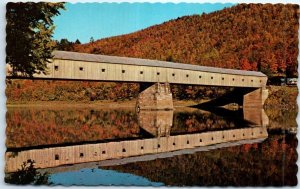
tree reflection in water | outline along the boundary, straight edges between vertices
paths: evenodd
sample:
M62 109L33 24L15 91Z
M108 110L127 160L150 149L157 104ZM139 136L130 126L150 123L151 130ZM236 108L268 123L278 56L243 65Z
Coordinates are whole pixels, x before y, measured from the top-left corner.
M116 110L82 109L78 110L70 109L25 109L8 109L7 116L7 147L16 148L59 144L63 146L67 143L86 142L98 140L115 139L122 140L144 138L141 130L145 131L152 137L172 136L176 135L234 129L247 127L247 122L242 118L248 116L252 122L253 114L237 111L232 112L216 109L212 112L192 109L181 111L177 109L174 113L166 112L165 114L153 112L143 114L142 119L137 117L133 110ZM273 133L274 128L296 127L293 111L288 111L282 116L280 111L271 111L267 109L266 113L270 115L270 125L267 126L269 135L268 139L258 144L244 144L240 146L230 147L192 154L188 154L142 162L128 163L124 165L100 167L104 169L110 169L142 176L154 182L161 182L171 186L286 186L293 186L297 184L297 167L296 163L297 159L296 149L297 145L296 135ZM48 175L39 173L34 167L34 161L25 163L18 172L7 175L5 182L17 184L47 184Z
M144 138L146 134L141 132L141 128L151 133L155 132L149 126L143 127L137 122L144 119L144 123L152 123L154 116L143 114L143 119L139 119L133 109L123 109L119 110L113 109L98 109L86 108L82 109L64 108L8 108L6 116L7 127L6 128L6 146L9 148L16 148L53 145L70 144L107 140L116 140L132 138ZM163 116L161 111L158 115L157 120L161 120L161 125L165 122L169 125L164 132L170 132L171 135L185 133L204 132L206 131L221 130L244 127L248 124L243 120L243 116L239 112L228 115L217 115L213 112L205 111L191 108L187 108L183 110L179 109L175 111L173 116L172 111Z
M125 165L109 166L99 167L102 169L116 170L121 172L134 174L145 177L154 182L160 182L170 186L293 186L297 185L297 153L296 149L297 145L297 139L295 135L287 134L289 135L269 135L268 139L261 143L247 144L239 146L230 147L203 152L199 152L192 154L188 154L161 159L157 159L149 161L129 163Z

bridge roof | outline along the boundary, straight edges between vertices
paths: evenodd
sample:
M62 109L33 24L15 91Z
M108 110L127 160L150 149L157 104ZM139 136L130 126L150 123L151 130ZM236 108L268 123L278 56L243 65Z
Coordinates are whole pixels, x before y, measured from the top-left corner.
M101 55L82 53L75 52L61 51L53 51L54 59L72 60L77 61L98 62L102 62L116 64L138 65L141 66L149 66L169 68L199 71L217 73L231 74L240 75L246 75L253 76L266 77L266 75L260 72L231 69L213 67L193 65L189 64L169 62L165 61L154 60L124 57L115 56Z

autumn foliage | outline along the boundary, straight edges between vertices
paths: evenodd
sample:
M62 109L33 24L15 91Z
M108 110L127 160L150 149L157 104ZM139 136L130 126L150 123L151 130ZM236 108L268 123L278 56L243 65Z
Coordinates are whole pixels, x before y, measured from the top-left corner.
M109 166L101 167L102 169L115 170L119 172L128 173L144 177L154 182L161 182L168 186L252 186L296 186L297 184L297 145L297 139L295 135L273 135L261 143L247 144L204 151L165 158L158 158L154 160L135 162L124 165Z
M297 12L299 5L267 4L241 4L208 14L186 16L144 29L134 33L99 40L85 44L78 42L68 44L64 42L58 48L65 50L99 54L155 59L199 65L261 71L270 76L297 76L298 36L298 30L299 26ZM6 94L9 103L14 102L43 101L77 101L110 100L120 100L136 98L139 92L139 85L132 83L115 83L68 81L28 81L15 80L7 82ZM223 94L229 89L213 88L207 88L200 86L172 86L172 94L175 99L207 99L216 98L218 94ZM290 100L287 94L287 98L280 97L281 99Z
M137 138L141 138L150 137L140 131L148 124L142 125L140 124L134 109L108 109L80 107L73 107L69 108L57 106L55 107L28 107L8 108L6 116L7 127L6 128L6 135L7 137L6 144L8 148L14 148L49 145L58 145L90 142L94 141L113 140L127 140ZM171 135L175 135L187 133L195 133L234 129L248 126L244 123L239 123L234 119L242 119L242 117L230 117L225 118L206 111L192 109L189 111L174 111L173 125L169 128ZM161 122L154 117L148 121ZM161 129L157 127L156 129Z
M7 80L6 84L6 94L8 103L17 103L37 101L59 101L80 102L84 102L98 100L110 100L114 101L135 98L137 97L139 90L139 85L132 83L115 83L79 81L61 81L27 80Z
M118 110L94 110L83 108L85 109L54 109L19 108L15 109L9 109L6 115L7 126L6 129L6 146L9 148L32 147L37 146L79 143L101 141L110 139L117 139L136 138L140 136L140 130L134 112L126 110L116 111Z
M87 81L63 81L27 80L21 80L15 79L13 80L6 80L6 95L8 103L18 103L42 101L61 101L78 102L99 101L103 100L120 101L133 99L137 98L140 91L140 85L136 83L97 82ZM227 92L232 88L216 87L190 86L181 85L172 85L171 88L174 99L206 99L215 98Z
M297 76L298 32L299 25L297 13L299 6L289 4L285 5L281 4L240 4L233 7L207 14L186 16L169 21L162 24L153 26L134 33L99 40L85 44L78 44L73 47L74 51L98 54L112 55L152 59L208 66L261 71L269 76L278 75Z

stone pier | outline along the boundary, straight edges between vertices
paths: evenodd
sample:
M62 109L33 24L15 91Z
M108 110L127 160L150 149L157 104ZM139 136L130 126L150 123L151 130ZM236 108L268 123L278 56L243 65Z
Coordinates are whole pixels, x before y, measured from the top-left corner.
M156 83L148 87L143 87L146 88L142 91L140 93L137 100L136 107L137 111L144 110L172 110L174 109L172 95L169 83Z
M204 103L198 105L196 106L200 108L211 107L219 107L234 103L238 104L240 107L247 108L251 107L254 108L262 108L266 99L267 99L268 95L268 90L264 88L235 88L234 90L220 97Z

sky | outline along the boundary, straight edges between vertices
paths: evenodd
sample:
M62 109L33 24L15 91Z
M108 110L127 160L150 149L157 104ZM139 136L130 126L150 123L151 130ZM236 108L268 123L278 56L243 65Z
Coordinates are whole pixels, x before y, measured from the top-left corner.
M181 3L177 4L171 3L75 3L77 4L65 3L66 10L61 10L61 15L54 17L54 24L57 26L54 32L53 39L59 40L63 38L73 41L79 39L81 43L85 43L89 42L92 36L96 40L98 39L130 33L146 28L153 25L160 24L166 21L187 15L202 14L203 12L208 13L230 7L234 5L230 3L223 4L219 3L213 4L201 3Z

